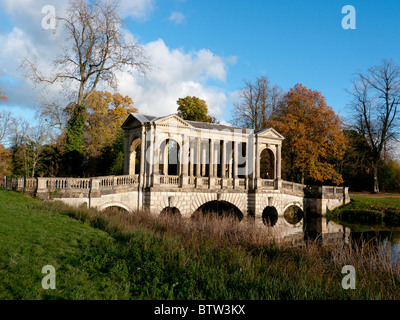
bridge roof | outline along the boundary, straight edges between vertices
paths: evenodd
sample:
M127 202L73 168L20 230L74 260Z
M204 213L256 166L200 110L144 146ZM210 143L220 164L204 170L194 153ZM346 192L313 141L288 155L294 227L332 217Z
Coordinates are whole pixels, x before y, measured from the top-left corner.
M277 131L272 128L268 128L256 130L255 131L251 129L239 127L230 126L221 124L202 122L195 121L185 120L175 114L166 115L166 116L159 117L148 115L135 113L131 113L126 120L122 126L123 129L133 117L134 118L141 123L156 123L165 119L169 117L175 117L184 123L191 127L199 129L208 130L228 131L233 132L244 134L249 134L254 133L261 136L266 135L269 133L273 134L274 138L285 139Z

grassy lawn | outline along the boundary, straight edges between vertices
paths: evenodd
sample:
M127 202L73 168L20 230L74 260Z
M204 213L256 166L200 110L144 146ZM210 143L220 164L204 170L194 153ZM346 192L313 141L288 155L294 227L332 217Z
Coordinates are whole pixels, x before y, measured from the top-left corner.
M0 299L81 299L122 298L126 297L124 289L111 275L93 271L92 261L95 256L96 248L112 246L115 241L111 236L104 232L93 228L69 217L54 211L41 209L41 201L27 198L21 194L2 190L0 196ZM44 290L41 284L42 278L46 275L41 273L42 267L46 265L53 265L56 270L56 290Z
M127 215L116 212L104 213L86 209L74 209L58 203L50 203L28 198L14 192L0 190L0 299L208 299L212 300L247 299L251 300L284 299L400 299L399 279L396 273L381 260L380 252L372 250L355 251L351 248L335 247L319 247L314 244L300 248L277 244L270 240L264 231L257 231L252 225L230 220L193 220L157 217L140 213ZM341 285L342 277L341 268L346 264L355 265L357 272L357 290L344 290ZM44 265L53 265L56 270L56 290L44 290L41 286L42 275L41 270Z
M360 206L366 206L380 208L389 208L387 207L395 208L400 210L400 194L384 193L380 194L350 194L350 198L358 202Z

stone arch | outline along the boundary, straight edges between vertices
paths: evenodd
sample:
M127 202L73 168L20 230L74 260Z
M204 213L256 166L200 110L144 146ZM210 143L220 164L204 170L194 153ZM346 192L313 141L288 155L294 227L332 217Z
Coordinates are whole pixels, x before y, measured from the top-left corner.
M196 217L201 214L202 215L214 214L220 217L225 216L238 218L240 222L244 218L244 214L242 212L238 207L231 203L227 201L221 200L213 200L204 203L193 212L192 217Z
M178 140L171 137L165 138L167 139L162 139L158 147L159 153L159 173L165 175L180 175L180 162L182 150L181 145Z
M272 206L266 206L263 211L262 214L262 220L265 225L274 227L278 220L278 212L276 208Z
M170 216L181 217L182 215L180 210L176 207L175 207L167 206L169 207L165 207L162 211L161 209L160 215L163 216Z
M99 210L102 211L108 208L113 207L117 207L123 209L129 213L130 211L131 213L131 209L127 206L121 203L115 202L109 202L104 204L99 207Z
M276 173L276 156L274 151L269 147L263 147L259 153L258 158L257 158L259 162L260 178L263 179L275 179Z
M139 137L134 137L130 145L129 150L129 168L128 173L129 175L138 174L140 173L141 150L140 145L141 147L141 138Z

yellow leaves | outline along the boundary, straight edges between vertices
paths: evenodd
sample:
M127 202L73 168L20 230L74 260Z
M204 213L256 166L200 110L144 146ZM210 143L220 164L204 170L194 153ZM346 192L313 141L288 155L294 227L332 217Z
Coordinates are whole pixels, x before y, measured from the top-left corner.
M95 91L85 102L86 110L86 115L84 133L84 137L86 144L84 148L88 155L93 156L99 155L101 149L115 139L121 129L121 125L129 114L138 112L138 110L133 107L133 102L131 98L127 96L123 96L118 93L112 94L108 92Z

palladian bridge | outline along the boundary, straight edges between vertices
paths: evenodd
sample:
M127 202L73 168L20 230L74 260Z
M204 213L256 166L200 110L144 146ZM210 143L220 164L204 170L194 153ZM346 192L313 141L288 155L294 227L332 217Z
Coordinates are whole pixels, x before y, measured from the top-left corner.
M3 182L7 187L30 193L47 200L56 199L75 206L85 205L102 210L111 207L120 207L130 212L140 210L156 213L173 213L190 218L194 213L218 210L229 211L241 217L251 216L269 221L276 219L292 209L297 208L306 215L324 215L327 211L349 202L348 188L328 186L309 186L287 181L281 180L281 148L284 137L272 128L257 130L252 130L223 125L184 120L175 114L162 117L157 117L138 114L130 114L122 126L125 133L125 142L124 175L88 178L37 178L7 179Z

